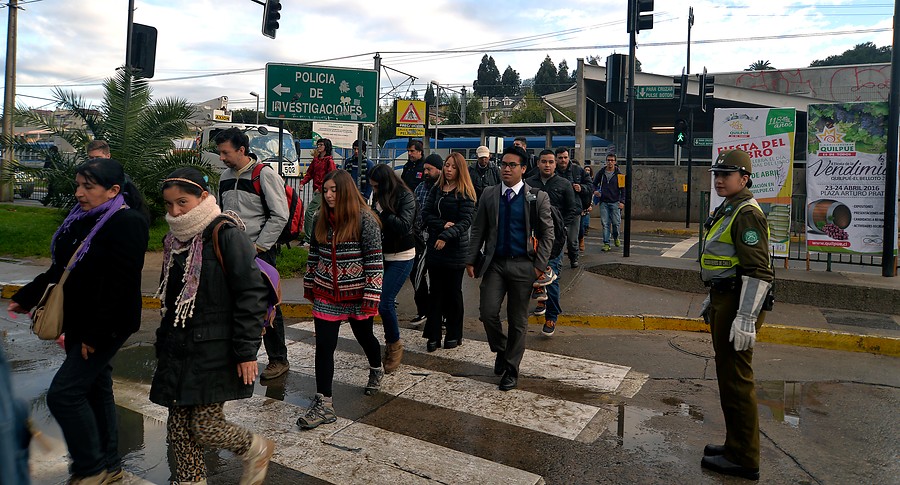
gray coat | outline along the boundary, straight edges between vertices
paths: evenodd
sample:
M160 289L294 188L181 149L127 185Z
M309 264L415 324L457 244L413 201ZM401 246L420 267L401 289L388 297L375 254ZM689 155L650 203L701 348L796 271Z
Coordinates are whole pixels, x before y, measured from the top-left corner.
M238 214L246 226L245 232L251 241L264 250L269 250L274 246L288 220L289 212L283 180L273 169L265 168L260 172L260 188L265 197L265 206L254 188L252 178L253 167L257 162L251 162L251 166L237 177L234 169L226 169L221 176L219 186L219 203L223 211L232 210Z

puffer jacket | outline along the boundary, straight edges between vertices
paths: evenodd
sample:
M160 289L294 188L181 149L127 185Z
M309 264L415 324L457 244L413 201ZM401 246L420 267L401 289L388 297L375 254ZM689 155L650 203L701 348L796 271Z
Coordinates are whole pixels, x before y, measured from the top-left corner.
M407 190L400 190L394 213L384 210L376 212L382 223L382 250L383 254L397 253L411 249L415 247L414 227L417 205L414 194Z
M245 232L250 241L264 250L269 250L274 246L288 220L289 212L283 180L273 169L265 168L260 172L260 188L265 197L265 205L261 196L256 193L252 179L253 168L258 162L251 162L250 166L237 177L237 172L232 169L226 169L221 176L219 184L219 202L222 210L232 210L240 216L246 227Z
M321 192L323 185L325 176L332 171L336 170L336 166L332 156L327 156L320 158L313 158L309 166L307 171L299 184L303 185L312 180L313 184L313 188L315 192Z
M156 332L157 340L155 345L158 361L149 396L151 401L162 406L189 406L210 404L251 397L254 384L245 385L237 373L237 363L255 361L260 346L263 321L266 313L268 289L255 262L256 251L245 234L228 222L219 232L220 248L225 269L219 264L211 240L213 228L222 218L217 218L203 232L202 266L193 315L182 325L174 326L175 301L183 286L182 280L187 251L175 256L170 272L165 301L167 310Z
M455 189L449 192L445 192L435 185L430 191L423 212L423 221L428 233L428 246L426 256L426 263L455 268L465 267L469 244L469 230L475 213L475 201L464 196ZM445 241L445 246L440 250L434 249L434 243L439 239ZM446 222L453 222L454 226L444 229Z

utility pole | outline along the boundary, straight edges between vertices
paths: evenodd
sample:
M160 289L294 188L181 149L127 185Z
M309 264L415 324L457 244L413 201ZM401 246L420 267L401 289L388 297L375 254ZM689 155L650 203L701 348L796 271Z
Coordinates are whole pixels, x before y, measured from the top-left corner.
M122 139L124 143L129 143L127 126L128 114L133 79L132 64L132 50L134 17L134 0L129 0L128 8L127 23L126 48L125 73L127 77L126 82L126 87L124 101L124 107L123 128Z
M8 30L5 75L5 89L2 131L4 145L3 157L0 161L0 169L6 174L15 156L12 144L5 143L13 139L14 129L13 119L15 110L16 76L17 15L19 7L17 0L9 0L7 6L9 11L8 16ZM0 201L7 202L13 201L13 183L11 182L0 184Z
M896 223L898 198L897 190L898 178L898 135L898 123L900 123L900 78L900 55L897 50L900 46L900 34L898 22L900 18L900 2L895 1L895 8L893 20L893 42L891 71L892 75L891 82L887 152L884 219L883 232L882 273L883 277L895 277L897 256L894 254L897 231Z
M377 113L380 108L380 97L377 100L376 116L372 136L372 147L375 151L374 163L378 163L380 154L379 143L380 118ZM376 53L374 57L374 69L377 73L376 78L376 95L380 96L380 84L381 62L381 57L379 53ZM362 165L360 165L360 170L362 170Z
M693 107L690 107L688 125L687 153L688 157L687 162L686 204L685 228L690 228L690 224L692 181L692 156L694 113ZM694 22L693 9L689 6L687 45L687 51L686 74L690 75L690 48L691 28ZM686 85L681 87L686 92L688 86ZM705 96L701 91L700 96Z
M466 89L464 85L461 89L460 107L461 115L460 113L461 120L460 124L465 125L466 123L466 116L467 102Z

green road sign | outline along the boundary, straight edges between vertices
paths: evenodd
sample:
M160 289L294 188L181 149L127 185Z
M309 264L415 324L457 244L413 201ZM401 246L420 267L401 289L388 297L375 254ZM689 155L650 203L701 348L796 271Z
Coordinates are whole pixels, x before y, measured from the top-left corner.
M674 86L668 85L659 85L657 86L636 86L636 99L674 99Z
M337 121L374 123L377 117L377 73L373 70L352 69L286 64L267 63L266 67L265 116L272 119L287 119L313 121Z
M711 147L713 143L713 142L712 138L696 137L695 137L693 141L693 146L704 147Z

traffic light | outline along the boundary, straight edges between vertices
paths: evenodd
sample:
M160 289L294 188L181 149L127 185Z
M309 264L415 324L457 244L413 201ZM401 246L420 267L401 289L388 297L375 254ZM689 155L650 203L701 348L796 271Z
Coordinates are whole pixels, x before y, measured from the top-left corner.
M686 100L688 84L688 77L685 73L684 67L680 76L673 77L674 85L674 97L677 101L678 111L680 112L683 108Z
M281 16L280 11L282 7L280 0L266 0L264 7L264 12L262 26L262 34L267 37L274 39L276 35L276 31L279 27L279 20Z
M633 32L638 33L642 30L649 30L653 28L653 18L652 11L654 7L654 0L629 0L627 19L627 33Z
M681 146L684 146L688 141L688 129L686 121L682 119L678 119L675 123L674 128L674 144Z
M131 68L139 72L143 78L153 78L155 71L155 58L158 32L156 28L151 26L134 23L132 33L131 60Z
M704 66L703 72L700 77L700 85L699 89L700 101L700 111L705 112L709 102L714 98L714 94L715 84L714 86L715 77L707 74L706 68Z
M606 64L606 99L607 103L626 103L625 90L627 56L623 54L612 54L607 57Z

